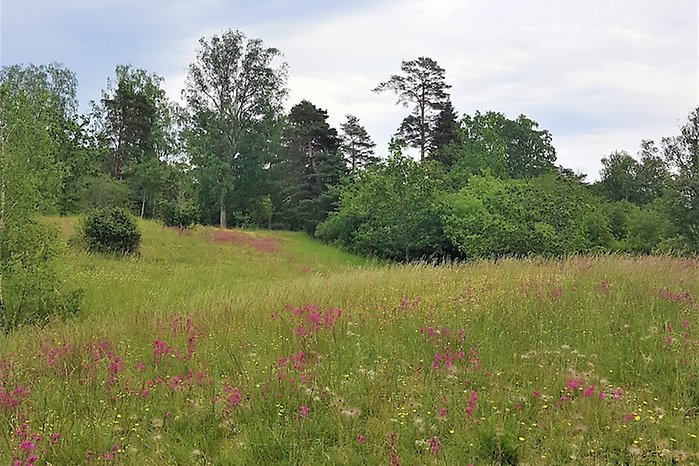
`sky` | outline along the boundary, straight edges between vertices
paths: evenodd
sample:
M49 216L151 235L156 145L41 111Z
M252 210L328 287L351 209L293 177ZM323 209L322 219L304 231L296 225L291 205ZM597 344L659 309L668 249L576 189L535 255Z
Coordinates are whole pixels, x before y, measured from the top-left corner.
M424 56L434 58L446 71L452 101L459 115L498 110L512 119L523 113L552 134L559 164L588 175L588 180L598 179L601 158L618 149L637 155L641 140L675 135L691 111L699 105L698 0L363 0L347 2L320 0L205 0L191 1L139 0L0 0L0 61L1 65L60 62L77 73L81 108L86 111L90 100L97 100L117 64L127 64L162 75L169 98L179 101L189 63L194 61L198 40L232 28L281 50L289 68L287 109L304 99L329 112L331 125L339 128L347 113L357 116L377 144L377 154L386 155L388 142L409 110L397 105L391 93L375 94L370 90L400 71L401 61Z

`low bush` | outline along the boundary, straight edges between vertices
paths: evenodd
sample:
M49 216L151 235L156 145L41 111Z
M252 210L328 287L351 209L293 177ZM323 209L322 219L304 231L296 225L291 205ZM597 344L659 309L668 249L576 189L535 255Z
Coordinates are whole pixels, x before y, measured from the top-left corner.
M83 224L82 231L83 241L89 251L110 254L131 254L137 252L141 239L141 233L132 215L125 210L120 208L98 209L86 218Z
M175 202L168 202L163 205L162 210L162 221L167 226L183 229L187 228L198 222L199 212L197 207L192 201L177 201Z

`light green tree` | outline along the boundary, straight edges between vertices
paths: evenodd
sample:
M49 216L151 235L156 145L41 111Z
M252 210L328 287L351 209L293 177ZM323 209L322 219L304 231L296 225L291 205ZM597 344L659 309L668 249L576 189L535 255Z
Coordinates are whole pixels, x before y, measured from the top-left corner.
M55 260L61 251L55 230L39 222L38 215L54 203L61 184L61 171L56 159L57 145L51 131L58 119L65 118L68 110L65 97L54 83L45 67L16 67L3 68L0 74L0 328L6 331L24 323L45 321L52 313L64 313L77 308L76 295L68 296L62 291Z

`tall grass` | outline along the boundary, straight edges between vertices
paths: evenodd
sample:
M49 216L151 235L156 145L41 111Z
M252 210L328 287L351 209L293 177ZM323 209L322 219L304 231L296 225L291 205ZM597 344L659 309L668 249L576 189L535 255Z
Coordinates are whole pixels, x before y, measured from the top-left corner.
M664 464L699 462L699 387L696 376L699 365L699 261L669 258L579 257L556 261L532 259L445 265L378 265L336 251L293 233L238 232L233 239L214 229L199 228L185 234L144 222L144 242L140 257L124 259L105 258L72 251L65 264L76 285L86 289L86 308L79 318L42 329L25 328L2 340L0 368L0 461L63 464L342 464ZM69 235L72 221L57 220Z

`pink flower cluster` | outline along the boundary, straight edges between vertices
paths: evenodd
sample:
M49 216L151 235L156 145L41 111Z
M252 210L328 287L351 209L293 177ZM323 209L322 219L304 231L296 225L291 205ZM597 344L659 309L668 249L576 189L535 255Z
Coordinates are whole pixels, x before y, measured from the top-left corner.
M15 412L22 403L28 399L31 393L31 390L23 385L17 385L14 389L8 390L1 386L0 387L0 410L5 413Z
M308 337L316 334L322 330L332 330L343 315L342 309L332 307L324 309L317 305L307 305L303 307L294 307L286 304L285 308L292 319L296 324L292 332L297 336L302 337ZM273 314L272 316L273 320L279 314Z

